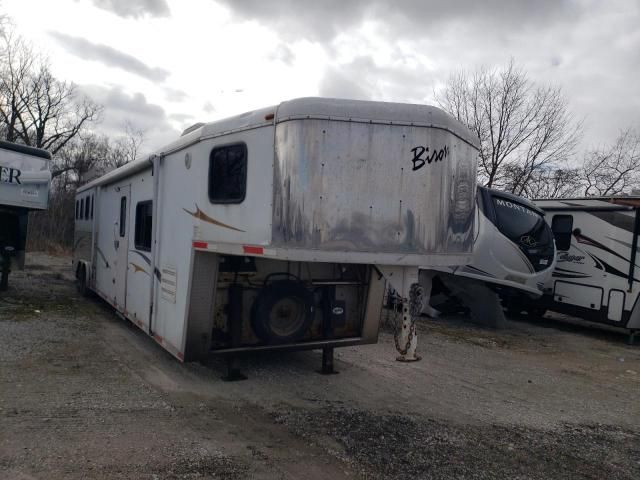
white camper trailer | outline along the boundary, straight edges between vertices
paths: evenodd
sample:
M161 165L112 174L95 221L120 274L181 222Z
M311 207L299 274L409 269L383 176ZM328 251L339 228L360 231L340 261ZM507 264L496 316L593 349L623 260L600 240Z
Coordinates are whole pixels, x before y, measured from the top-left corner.
M438 309L447 309L447 304L460 302L471 310L472 316L486 325L501 326L504 322L503 307L508 310L517 310L523 301L539 298L543 293L543 287L551 277L555 263L555 253L553 235L544 218L544 212L526 199L509 193L478 186L476 200L477 204L474 233L474 251L472 261L466 265L437 267L429 270L436 283L430 305L425 306L425 313L436 314Z
M34 210L43 210L48 207L49 191L51 179L50 165L51 157L50 153L44 150L8 142L0 141L0 267L3 271L0 283L0 289L6 288L8 274L11 269L19 269L24 268L28 213Z
M436 107L314 98L294 100L187 130L182 137L150 157L130 163L80 188L77 194L76 247L73 260L81 290L93 290L180 360L200 359L212 353L233 354L254 349L324 349L329 364L333 347L376 342L386 277L408 298L411 285L418 282L418 266L467 264L472 252L477 141L466 128ZM414 355L416 336L406 314L405 356Z
M555 252L552 232L544 219L545 212L526 199L504 192L483 187L478 187L473 259L471 263L463 266L439 268L441 271L491 284L504 291L504 297L516 296L523 294L537 298L543 294L543 286L551 276L555 262Z
M640 290L640 269L637 264L638 235L640 231L640 197L589 197L571 199L535 200L536 204L547 212L546 216L555 237L557 252L557 263L552 277L545 285L546 294L542 306L548 309L598 322L628 328L633 334L640 329L640 306L637 301Z

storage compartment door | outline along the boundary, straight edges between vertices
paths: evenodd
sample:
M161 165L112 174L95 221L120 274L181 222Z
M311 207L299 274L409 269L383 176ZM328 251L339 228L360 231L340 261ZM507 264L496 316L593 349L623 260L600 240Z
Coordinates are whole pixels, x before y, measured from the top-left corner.
M614 321L619 321L622 319L622 315L624 306L625 296L624 292L617 290L612 290L609 292L608 307L608 314L607 319Z
M603 289L599 287L595 287L587 285L561 281L556 281L554 288L554 299L556 302L570 304L594 310L600 310L602 303Z

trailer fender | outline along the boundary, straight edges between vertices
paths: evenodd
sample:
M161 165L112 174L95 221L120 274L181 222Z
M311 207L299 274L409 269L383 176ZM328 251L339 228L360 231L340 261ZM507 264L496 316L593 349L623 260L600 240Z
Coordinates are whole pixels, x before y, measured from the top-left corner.
M92 284L91 279L91 265L89 261L79 260L76 267L75 274L76 279L79 293L80 293L84 296L88 295L90 286Z

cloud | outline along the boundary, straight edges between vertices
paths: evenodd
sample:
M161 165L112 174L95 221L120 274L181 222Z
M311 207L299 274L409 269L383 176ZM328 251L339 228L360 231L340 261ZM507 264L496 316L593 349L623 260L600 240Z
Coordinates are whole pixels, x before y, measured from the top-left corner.
M183 123L189 120L189 121L193 119L194 117L193 115L180 113L169 114L169 118Z
M106 45L93 43L81 37L76 37L53 31L49 33L56 41L70 53L85 60L99 62L111 67L118 68L133 74L138 75L152 81L164 81L169 75L169 71L159 68L151 68L140 60L135 57Z
M316 0L272 0L267 2L262 0L218 0L239 18L245 20L249 19L273 27L284 37L296 37L325 42L366 20L378 20L388 25L395 35L427 36L436 35L444 22L457 22L463 19L470 23L479 22L497 27L510 28L516 24L521 28L526 24L539 24L552 21L562 16L570 16L575 20L578 8L572 0L544 0L533 2L526 0L514 0L507 2L500 0L491 0L480 2L473 0L449 1L433 0L327 0L320 2Z
M203 110L207 113L212 113L216 111L216 109L212 103L208 101L206 102L205 102L203 106Z
M371 87L367 88L360 83L358 78L353 76L349 68L340 68L332 67L327 69L320 83L319 90L320 96L334 98L343 98L359 100L370 100L374 93Z
M110 11L123 18L138 18L146 16L153 17L168 17L171 13L165 0L91 0L95 6L104 10Z
M165 88L166 100L173 102L180 102L185 100L190 96L182 90L169 87Z
M430 86L433 82L433 75L423 64L410 65L410 58L405 58L397 51L396 56L393 63L386 65L377 64L372 56L359 56L350 62L329 67L325 72L320 83L319 92L321 96L367 100L412 102L422 103L427 95L431 93Z
M295 59L295 55L291 49L285 44L280 43L276 48L269 56L269 59L273 61L278 61L283 63L288 66L292 66Z
M97 126L96 130L109 136L117 136L122 134L126 122L130 122L134 128L139 129L145 132L145 142L142 149L149 151L155 150L173 141L179 137L180 132L173 127L164 109L160 106L148 102L144 94L137 92L127 92L120 86L107 87L96 85L84 85L79 87L83 93L104 107L102 122Z

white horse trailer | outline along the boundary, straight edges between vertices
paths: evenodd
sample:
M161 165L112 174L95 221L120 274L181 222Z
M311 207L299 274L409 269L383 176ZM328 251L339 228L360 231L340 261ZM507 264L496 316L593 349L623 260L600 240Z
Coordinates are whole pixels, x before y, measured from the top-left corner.
M484 324L497 327L504 324L503 306L507 311L516 310L523 301L540 298L545 284L551 277L555 263L555 252L553 235L544 218L544 212L527 199L505 192L478 186L476 201L477 205L474 232L474 252L472 261L467 265L437 267L429 272L436 282L430 305L425 306L425 313L437 314L438 307L445 308L447 303L457 300L470 309L472 317Z
M180 360L201 359L214 352L232 357L243 351L269 349L324 349L325 369L330 370L333 347L376 342L385 282L388 278L407 299L412 285L418 283L418 266L467 264L472 254L475 180L478 142L465 127L437 108L426 106L313 98L291 100L275 106L189 129L177 140L149 158L137 160L78 189L74 265L81 290L93 290ZM403 336L405 359L414 359L417 334L407 311Z
M638 237L640 230L640 197L591 197L573 199L535 200L536 204L547 212L547 219L555 237L557 252L557 263L552 277L545 285L546 294L541 305L545 308L596 322L627 328L631 333L631 340L640 327L640 306L637 301L640 290L640 270L637 263Z
M50 165L51 157L50 153L44 150L8 142L0 141L0 267L3 273L0 282L0 289L6 288L8 275L11 269L20 269L24 267L28 216L30 211L47 209L48 205L51 178Z

